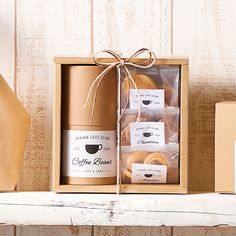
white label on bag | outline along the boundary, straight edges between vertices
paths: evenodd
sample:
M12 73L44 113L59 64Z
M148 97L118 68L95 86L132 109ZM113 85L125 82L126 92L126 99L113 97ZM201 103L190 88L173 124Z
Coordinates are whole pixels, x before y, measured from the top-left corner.
M63 176L82 177L111 177L116 176L116 136L115 131L90 131L68 130L64 130L63 135Z
M144 145L161 145L165 144L165 139L164 122L131 122L130 125L130 134L131 146Z
M132 177L131 182L134 183L166 183L167 175L167 166L165 165L161 165L145 164L141 164L133 163L132 166Z
M130 89L130 109L138 109L139 105L139 97L140 94L141 106L142 108L147 109L157 109L164 108L164 89L139 89L139 95L138 94L136 89Z

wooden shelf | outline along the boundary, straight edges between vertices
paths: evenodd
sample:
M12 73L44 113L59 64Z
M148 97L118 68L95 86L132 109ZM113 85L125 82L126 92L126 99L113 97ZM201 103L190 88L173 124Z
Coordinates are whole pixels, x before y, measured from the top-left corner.
M18 192L14 193L0 193L0 224L19 225L93 225L116 226L215 226L219 225L236 226L236 195L225 195L213 193L203 194L177 195L169 195L164 194L160 195L137 195L132 194L126 195L104 194L57 194L50 192Z

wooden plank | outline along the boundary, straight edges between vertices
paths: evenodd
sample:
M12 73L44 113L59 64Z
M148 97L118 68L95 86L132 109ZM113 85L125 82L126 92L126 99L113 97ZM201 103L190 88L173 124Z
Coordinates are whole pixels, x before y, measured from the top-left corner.
M0 53L0 72L5 79L11 87L13 90L14 88L14 5L14 1L4 0L0 0Z
M170 195L166 194L162 195L137 194L133 195L97 194L57 194L50 192L19 192L17 193L4 193L0 194L0 222L4 224L23 225L49 225L100 226L173 226L216 226L221 225L232 226L236 226L236 199L234 195L208 194L176 195Z
M87 58L69 57L56 57L54 60L56 64L91 64L91 65L95 64L93 58ZM170 65L182 65L180 64L187 65L188 63L188 59L185 57L164 57L160 57L156 60L156 64L163 65L167 64ZM104 62L116 62L116 59L108 58L98 58ZM139 62L140 63L147 59L137 58L139 59L134 59L135 62Z
M31 116L31 129L26 151L25 159L20 181L18 185L19 190L49 190L50 169L50 165L52 153L52 110L54 70L53 57L57 55L84 56L88 57L91 53L90 30L90 1L75 0L71 1L55 0L46 1L28 0L18 0L17 3L17 67L17 93L20 99L23 103Z
M190 190L214 191L214 104L219 101L236 99L236 89L235 85L236 71L236 49L235 45L236 37L236 32L233 30L236 26L236 17L235 12L236 6L236 2L232 0L226 2L222 0L215 1L211 0L207 1L203 0L189 2L188 0L178 0L173 2L173 49L174 55L180 55L189 56L190 60L189 67L189 83L190 87L189 106L189 140L190 148L189 153L190 159L189 164L190 186Z
M231 236L236 235L236 227L173 227L173 236L190 236L188 235L195 236L203 235L206 236Z
M154 0L138 1L132 0L128 2L124 0L119 1L111 0L113 1L106 0L102 1L94 1L93 9L94 15L93 19L94 39L94 50L95 52L106 49L111 49L120 53L124 56L130 56L135 51L144 47L151 48L158 56L161 55L169 54L171 49L170 37L171 13L170 1L160 0Z
M147 236L145 235L152 236L172 236L171 231L171 227L105 227L99 226L101 227L94 227L94 236L124 236L122 235L129 236Z
M25 226L21 227L16 227L16 236L61 236L91 236L91 227L86 227L80 226L82 227L63 226Z
M14 226L1 226L0 224L0 236L14 236Z

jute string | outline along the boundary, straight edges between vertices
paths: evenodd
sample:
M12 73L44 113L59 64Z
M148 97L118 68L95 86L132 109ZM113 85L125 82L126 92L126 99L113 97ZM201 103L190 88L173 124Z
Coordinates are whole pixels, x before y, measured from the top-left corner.
M86 108L90 100L93 89L95 88L95 92L93 98L92 109L90 117L90 125L93 125L94 114L97 97L98 90L101 82L106 74L111 70L116 67L119 71L119 75L118 82L121 83L120 72L123 68L123 70L128 79L128 93L125 106L122 112L119 111L118 122L119 123L121 118L126 110L129 102L129 98L130 84L132 84L137 92L139 104L138 109L138 113L137 122L139 122L141 113L141 99L140 94L134 79L132 78L131 74L126 66L133 66L137 68L148 68L154 65L156 58L155 54L151 50L146 48L143 48L138 50L132 55L128 58L123 58L117 53L111 50L103 50L93 55L93 59L96 65L106 67L95 79L89 89L85 104L84 103L84 108ZM121 185L120 164L120 155L118 150L117 161L117 194L119 194ZM109 62L103 62L99 55L104 54L104 53L109 54L107 55L112 56L115 61ZM148 58L140 61L135 61L140 54L148 54ZM118 147L119 145L119 139L118 137ZM120 85L119 88L120 90Z

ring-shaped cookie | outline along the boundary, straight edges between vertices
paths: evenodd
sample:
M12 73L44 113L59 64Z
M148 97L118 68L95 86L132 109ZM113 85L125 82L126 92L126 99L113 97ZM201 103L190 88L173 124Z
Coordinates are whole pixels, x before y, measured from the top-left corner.
M164 154L159 152L156 152L152 153L146 157L143 163L146 164L164 165L168 165L168 163Z
M129 155L127 161L127 167L131 172L132 170L132 164L135 163L143 163L144 160L148 154L147 152L141 151L136 151L138 152L134 152Z

